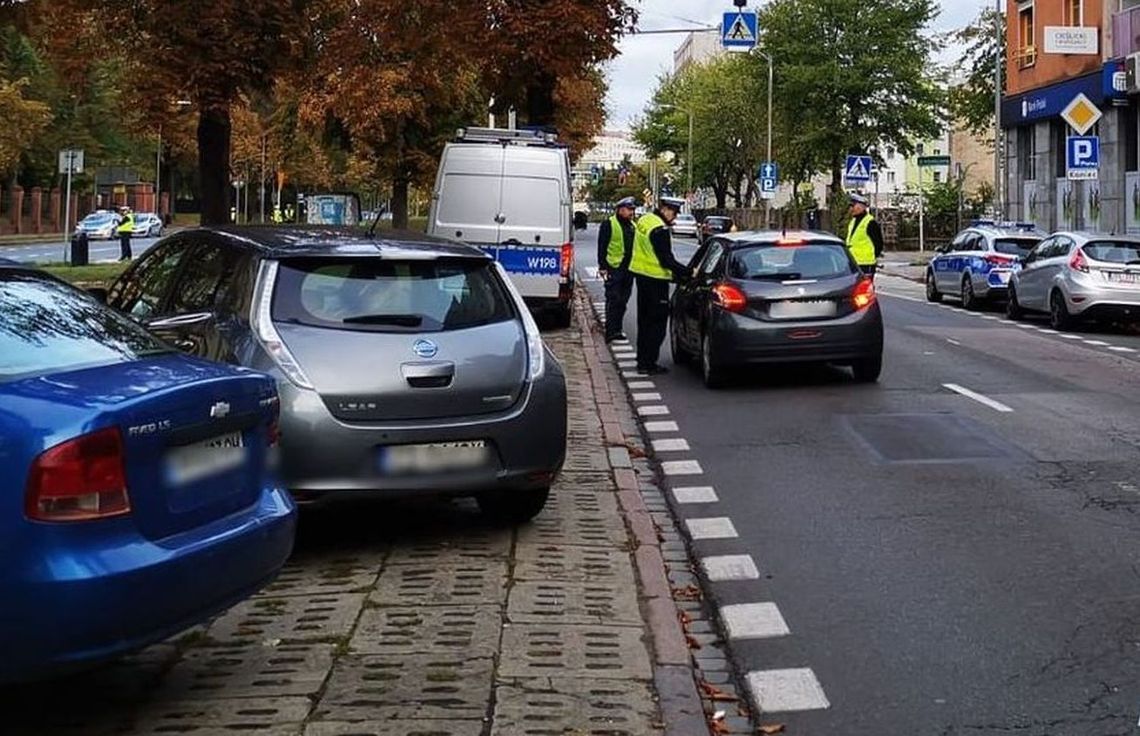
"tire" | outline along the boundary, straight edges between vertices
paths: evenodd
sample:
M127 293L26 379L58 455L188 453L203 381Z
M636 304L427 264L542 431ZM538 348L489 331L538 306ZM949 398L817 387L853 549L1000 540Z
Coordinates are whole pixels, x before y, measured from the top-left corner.
M962 307L969 311L977 311L980 307L980 301L975 295L971 277L968 273L962 280L961 291L961 299Z
M707 333L702 335L701 346L701 358L700 362L701 374L705 386L710 389L716 389L721 388L724 384L724 369L716 363L715 357L712 353L710 340Z
M480 494L476 499L481 512L486 519L494 524L514 526L526 523L539 514L545 506L550 494L550 487L546 487L535 490L525 491L491 491Z
M1074 321L1069 312L1063 296L1060 291L1054 290L1050 296L1050 319L1051 327L1056 330L1061 331L1069 330L1073 327Z
M1006 306L1006 316L1011 320L1019 320L1023 318L1025 313L1017 299L1016 291L1012 285L1008 288Z
M941 303L943 299L943 295L938 290L935 281L933 271L928 270L925 277L926 297L927 301L933 303Z
M881 374L882 368L882 356L880 353L878 356L857 361L852 364L853 375L856 381L860 383L873 383L877 382Z
M551 313L550 322L553 328L558 329L566 329L571 326L573 319L573 313L572 302L569 301L556 307Z
M673 322L671 322L670 333L670 344L673 362L676 365L681 366L690 365L693 361L693 355L682 347Z

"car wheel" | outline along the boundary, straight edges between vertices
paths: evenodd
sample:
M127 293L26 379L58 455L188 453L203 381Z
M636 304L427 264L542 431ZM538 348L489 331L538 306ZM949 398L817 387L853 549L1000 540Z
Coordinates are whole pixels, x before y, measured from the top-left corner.
M550 494L550 487L527 491L489 491L478 495L476 499L481 512L488 520L496 524L517 525L528 522L541 512L545 506Z
M701 349L701 370L702 378L706 387L713 389L720 388L724 383L724 369L716 363L716 359L712 352L711 341L707 333L702 336Z
M852 364L852 369L855 380L860 383L873 383L879 380L882 369L882 355L880 354L872 358L868 358L857 361Z
M675 322L671 322L670 331L670 344L672 356L674 364L680 366L692 364L692 355L686 350L682 346L675 326Z
M943 298L942 294L938 291L933 271L929 270L926 272L925 283L926 298L928 302L936 303L940 303Z
M558 306L552 313L551 321L554 328L559 329L565 329L571 326L573 318L573 314L572 303L568 301Z
M1006 316L1012 320L1020 320L1024 315L1024 311L1018 301L1015 288L1011 285L1008 289L1008 294L1006 304Z
M979 301L975 295L971 277L967 274L962 280L961 293L961 299L962 307L970 311L976 311L979 307Z
M1070 329L1073 325L1073 320L1069 312L1063 296L1060 291L1054 290L1050 297L1050 322L1053 329L1061 331Z

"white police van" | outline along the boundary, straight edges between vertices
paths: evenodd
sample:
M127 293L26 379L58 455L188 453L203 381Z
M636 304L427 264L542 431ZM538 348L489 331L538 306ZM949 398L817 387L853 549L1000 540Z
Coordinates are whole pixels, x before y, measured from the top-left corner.
M569 326L572 312L573 258L572 191L568 150L557 143L555 135L538 131L477 128L460 129L456 140L447 144L442 155L431 206L427 230L428 234L456 238L485 249L502 265L531 308L537 312L551 312L557 326Z

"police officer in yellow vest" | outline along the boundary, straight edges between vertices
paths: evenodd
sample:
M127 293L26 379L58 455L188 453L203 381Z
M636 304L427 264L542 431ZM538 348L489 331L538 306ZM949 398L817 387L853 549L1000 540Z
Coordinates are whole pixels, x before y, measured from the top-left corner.
M124 206L120 208L121 218L116 229L120 242L120 261L126 261L132 259L131 244L131 237L133 233L135 223L133 213L129 207Z
M687 278L687 268L673 257L670 227L685 203L684 199L672 197L661 197L657 209L642 216L637 222L630 270L635 276L637 288L638 331L637 340L637 371L642 374L653 375L667 372L667 368L658 363L660 349L666 335L669 311L670 282Z
M863 195L851 194L847 237L846 244L857 264L863 272L871 276L875 275L878 258L882 255L884 243L881 228L878 223L868 210L868 201Z
M622 329L628 302L632 293L634 281L629 269L634 244L635 230L633 219L636 208L636 200L632 197L627 197L617 202L614 216L600 224L598 240L598 250L599 276L605 281L605 341L608 343L618 339L625 339Z

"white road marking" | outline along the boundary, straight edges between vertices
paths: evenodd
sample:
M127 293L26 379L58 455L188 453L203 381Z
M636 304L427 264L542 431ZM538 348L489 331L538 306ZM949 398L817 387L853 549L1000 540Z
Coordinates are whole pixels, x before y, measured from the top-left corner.
M647 421L644 425L647 432L651 433L666 433L679 431L679 425L674 421Z
M701 560L701 565L710 581L716 582L742 580L752 580L759 579L760 574L751 556L747 555L707 556Z
M1085 344L1091 345L1099 347L1108 347L1109 343L1100 340L1096 340L1084 339Z
M1016 327L1029 330L1036 329L1033 325L1026 324L1022 323L1015 323Z
M618 360L617 364L619 368L624 369L636 368L637 364L636 361L624 361Z
M946 338L946 341L951 344L958 346L962 346L962 343L956 340L950 338Z
M1050 328L1038 328L1038 330L1044 334L1056 335L1060 334L1058 331Z
M635 402L659 401L663 400L661 394L656 392L647 392L643 393L635 393L631 396Z
M637 407L637 412L639 416L666 416L670 414L668 407L663 405L649 405L647 406L641 406Z
M827 709L830 705L818 680L810 667L750 672L747 676L747 684L762 713Z
M612 342L613 345L620 346L628 346L632 343L627 339L617 339Z
M622 378L627 379L637 379L643 376L635 371L624 371L624 369L621 373Z
M1014 410L1008 406L988 397L956 384L947 383L942 386L954 392L978 402L999 412L1008 413Z
M685 522L691 536L694 540L713 539L722 539L737 538L738 535L730 518L726 517L714 517L710 518L703 518L687 519Z
M790 635L790 631L780 611L775 603L753 603L722 606L720 610L721 618L729 638L733 640L771 638Z
M925 299L906 296L879 289L878 292L881 295L902 300L920 303L928 303Z
M647 390L656 388L654 382L650 381L632 381L627 384L631 390Z
M1062 334L1059 336L1063 339L1081 341L1085 339L1081 335L1066 334Z
M982 318L987 320L994 321L999 321L999 318L997 316L989 315L982 315Z
M671 489L675 499L678 504L695 504L714 503L719 500L714 488L710 486L701 486L697 487L682 487Z
M699 462L695 460L677 460L675 461L666 461L662 462L662 471L667 476L690 475L699 475L703 474L703 470Z
M1133 353L1137 350L1128 347L1118 346L1110 346L1108 349L1111 351L1123 353Z
M595 266L588 266L584 268L585 277L583 281L602 281L598 275L599 268Z
M666 439L652 440L652 447L655 452L673 452L688 451L691 449L687 440L679 438L670 438Z

